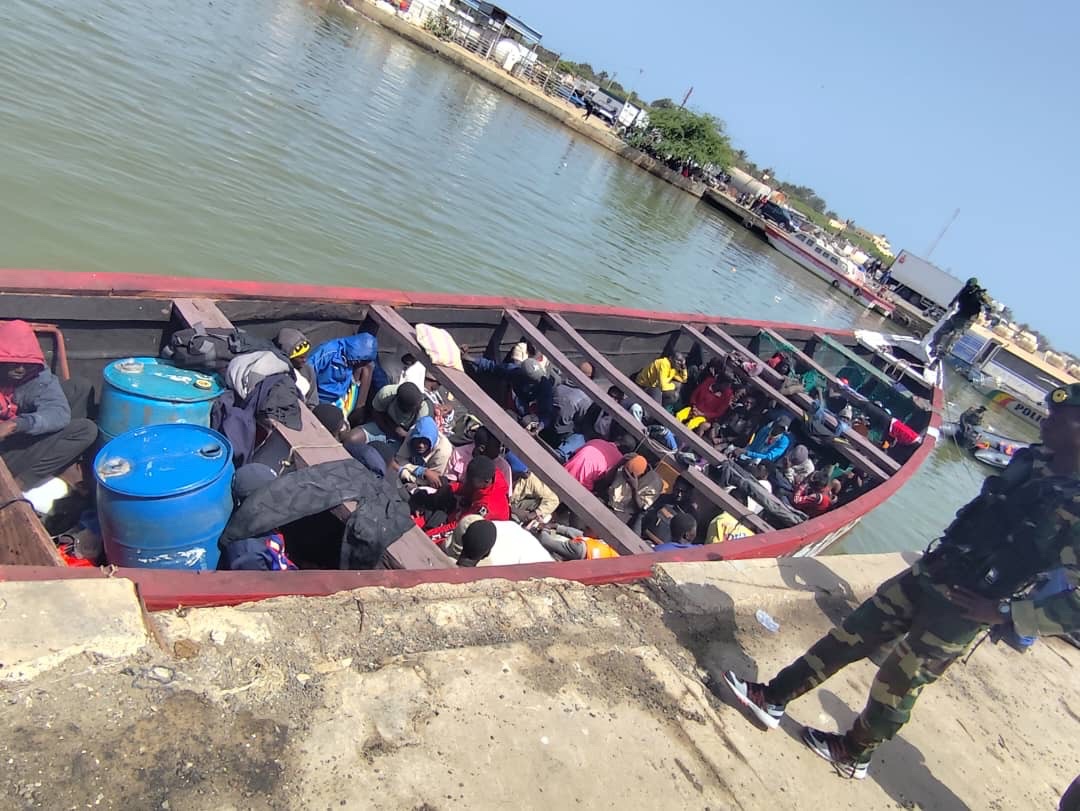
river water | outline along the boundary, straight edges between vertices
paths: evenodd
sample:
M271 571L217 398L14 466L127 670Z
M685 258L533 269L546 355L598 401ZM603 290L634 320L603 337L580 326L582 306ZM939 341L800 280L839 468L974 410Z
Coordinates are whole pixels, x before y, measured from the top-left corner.
M695 199L570 132L550 119L356 15L296 0L210 0L193 4L120 0L70 4L7 0L0 8L0 263L12 267L138 272L511 295L731 315L843 327L888 327ZM864 520L843 546L850 551L920 548L978 488L985 470L953 448L942 448L895 498ZM949 391L962 406L978 397L958 384Z

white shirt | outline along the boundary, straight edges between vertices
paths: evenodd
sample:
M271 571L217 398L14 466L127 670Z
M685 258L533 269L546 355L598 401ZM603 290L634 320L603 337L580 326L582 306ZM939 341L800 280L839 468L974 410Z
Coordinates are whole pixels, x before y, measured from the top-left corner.
M550 562L554 559L543 547L535 536L513 521L493 521L497 531L495 543L490 554L485 558L477 563L477 566L496 566L529 563Z

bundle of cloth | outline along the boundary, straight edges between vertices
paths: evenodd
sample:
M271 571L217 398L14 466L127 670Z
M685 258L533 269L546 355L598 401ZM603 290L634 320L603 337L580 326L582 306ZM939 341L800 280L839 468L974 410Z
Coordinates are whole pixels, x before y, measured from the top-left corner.
M265 350L240 355L230 360L224 376L229 387L214 403L211 410L211 427L228 437L234 451L234 463L239 467L249 461L255 450L258 425L266 426L273 420L297 431L301 429L301 398L290 361L276 351Z

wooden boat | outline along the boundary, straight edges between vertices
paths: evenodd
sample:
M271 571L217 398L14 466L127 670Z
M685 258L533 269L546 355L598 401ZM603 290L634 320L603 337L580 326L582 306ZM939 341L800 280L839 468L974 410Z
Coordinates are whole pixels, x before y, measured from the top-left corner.
M640 422L606 395L607 386L586 378L575 364L588 359L598 376L622 387L653 421L665 426L704 460L717 464L725 459L713 446L691 432L637 388L627 376L673 347L690 353L691 360L730 354L741 360L768 358L778 345L791 355L798 371L836 382L835 375L815 357L822 346L842 347L845 359L876 369L884 365L849 332L684 313L668 313L601 306L560 304L517 298L461 296L297 284L33 270L0 270L0 319L21 318L41 326L48 356L59 373L99 380L104 366L117 358L157 354L166 336L181 326L236 327L270 338L285 324L303 329L313 344L362 331L376 332L382 356L393 357L409 351L424 359L412 326L421 322L448 329L460 343L500 354L525 337L626 427L641 434ZM591 583L624 582L647 577L654 563L816 554L826 548L909 480L934 448L943 394L937 387L918 390L916 401L927 405L908 420L926 439L902 462L855 434L826 450L840 461L865 471L872 487L849 503L791 528L775 529L694 467L680 470L666 461L669 478L681 473L694 485L700 503L735 514L758 534L745 539L658 554L611 513L603 503L568 475L550 453L465 373L431 366L445 387L556 491L563 503L622 554L618 559L459 569L417 528L390 545L381 569L372 571L222 572L64 567L43 527L0 463L0 566L0 580L20 580L117 575L133 579L148 608L232 604L279 595L323 595L362 586L404 587L426 582L461 582L487 576L514 579L557 577ZM301 432L275 424L258 457L264 461L304 466L345 457L345 452L305 408ZM802 416L812 399L801 391L786 397L777 390L781 376L768 366L751 383L793 415ZM642 452L656 462L659 455L643 436ZM335 515L347 518L348 505L341 505Z

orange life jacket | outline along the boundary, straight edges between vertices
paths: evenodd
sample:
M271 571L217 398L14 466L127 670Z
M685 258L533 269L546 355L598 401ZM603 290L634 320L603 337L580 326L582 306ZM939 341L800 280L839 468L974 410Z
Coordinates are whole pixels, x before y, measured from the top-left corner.
M588 560L597 559L619 557L619 553L606 543L597 539L584 536L580 536L574 539L574 543L584 543L586 551L584 559Z

